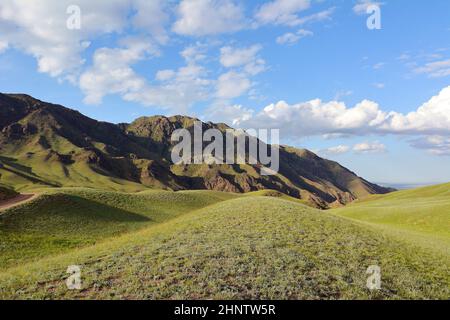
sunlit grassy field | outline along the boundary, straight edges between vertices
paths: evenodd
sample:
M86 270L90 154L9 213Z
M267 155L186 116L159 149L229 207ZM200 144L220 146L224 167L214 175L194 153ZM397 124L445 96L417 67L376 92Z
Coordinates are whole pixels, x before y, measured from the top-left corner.
M1 224L1 242L9 244L1 247L0 298L11 299L39 298L54 299L306 299L446 299L450 297L450 260L442 251L427 250L421 245L401 240L370 225L338 216L333 212L320 211L270 193L258 193L244 196L206 191L182 192L149 191L133 194L97 191L85 189L65 189L44 195L30 203L6 212ZM65 284L68 265L80 265L82 272L83 289L79 291L68 290ZM367 277L366 270L371 265L379 265L382 271L382 288L378 291L369 291L366 286Z
M330 211L331 213L358 221L374 228L379 231L393 236L398 239L422 246L429 250L434 250L439 252L450 258L450 184L439 185L411 190L401 191L385 195L372 196L362 201L358 201L346 207Z
M154 191L147 191L133 194L85 189L49 189L39 191L43 193L35 200L31 202L4 212L0 216L0 269L6 267L19 264L52 254L63 252L72 249L94 244L101 240L144 228L173 218L190 211L204 207L223 200L238 197L230 193L212 192L205 193L193 191L180 192Z

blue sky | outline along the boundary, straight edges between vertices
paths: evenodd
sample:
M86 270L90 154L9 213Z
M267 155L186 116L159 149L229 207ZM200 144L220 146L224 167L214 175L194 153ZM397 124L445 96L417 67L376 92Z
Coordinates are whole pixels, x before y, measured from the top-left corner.
M282 143L312 149L322 156L338 161L362 176L376 182L399 183L432 183L450 181L450 2L443 0L419 1L395 0L376 1L322 0L266 0L262 1L206 0L162 1L157 0L51 1L2 0L0 4L0 91L26 93L43 100L66 105L96 119L113 122L129 122L140 116L159 114L185 114L241 127L280 128ZM372 5L380 9L381 29L369 30L367 20L372 16L365 11ZM68 10L69 5L76 5L80 12Z

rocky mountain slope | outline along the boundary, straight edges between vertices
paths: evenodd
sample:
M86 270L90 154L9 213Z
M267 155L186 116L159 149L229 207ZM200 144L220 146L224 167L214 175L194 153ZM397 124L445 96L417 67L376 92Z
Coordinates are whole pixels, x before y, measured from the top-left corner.
M167 117L159 116L139 118L130 124L114 124L93 120L76 111L61 106L43 102L26 95L16 94L0 94L0 183L21 190L41 185L54 187L78 186L128 191L142 190L147 187L172 190L205 189L233 192L247 192L268 189L273 189L303 200L321 208L342 205L371 194L387 193L391 190L372 184L335 162L323 159L309 151L284 146L280 146L280 169L278 175L268 176L261 175L261 165L174 165L171 161L170 154L174 144L170 141L174 130L182 128L192 130L196 119L182 116ZM223 131L229 127L223 124L203 123L203 129L215 128Z

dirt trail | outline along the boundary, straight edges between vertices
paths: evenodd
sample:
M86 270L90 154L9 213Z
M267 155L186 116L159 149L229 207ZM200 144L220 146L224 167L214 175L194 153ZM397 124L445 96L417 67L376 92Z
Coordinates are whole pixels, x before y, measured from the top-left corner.
M38 195L36 194L19 194L19 195L13 198L4 201L0 201L0 212L7 209L14 207L29 201L33 199Z

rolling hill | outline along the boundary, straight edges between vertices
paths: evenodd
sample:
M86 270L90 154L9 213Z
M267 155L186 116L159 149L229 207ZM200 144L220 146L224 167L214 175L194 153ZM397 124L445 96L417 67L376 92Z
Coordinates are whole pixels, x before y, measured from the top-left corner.
M0 274L0 298L7 299L239 299L445 299L450 297L449 261L448 256L399 239L361 222L302 205L298 200L270 192L242 195L209 191L147 191L136 194L130 194L82 189L63 189L56 192L50 190L31 202L5 212L1 219L0 230L1 242L10 241L8 246L2 246ZM81 266L83 286L81 291L66 290L67 268L70 264ZM367 267L378 264L382 271L382 288L376 292L366 289ZM61 212L61 205L69 212Z
M337 215L361 222L375 229L396 237L397 239L424 246L427 250L435 250L450 258L450 184L444 184L433 186L395 192L385 195L378 195L369 197L363 200L357 201L343 208L332 210L331 212Z
M310 151L280 145L280 169L278 174L273 176L261 175L261 165L172 165L170 158L172 147L171 136L175 129L185 128L191 130L196 119L182 116L167 117L159 116L140 118L130 124L114 124L96 121L65 107L44 102L22 94L0 94L0 183L20 191L46 187L87 187L115 191L136 192L150 188L172 190L205 189L241 193L269 189L276 190L288 195L305 201L316 207L327 208L345 204L372 194L382 194L393 191L368 182L337 163L319 157ZM229 127L224 124L203 123L204 130L214 128L223 132Z
M4 187L0 186L0 201L2 201L10 199L16 196L18 194L9 188Z
M280 172L273 176L263 176L259 165L173 165L170 160L172 132L180 128L191 130L196 119L187 117L143 117L129 124L114 124L96 121L68 108L43 102L28 96L0 94L0 202L17 195L17 191L32 191L38 195L12 208L0 210L0 299L341 299L450 299L450 184L397 192L371 184L337 163L319 157L310 151L280 146ZM81 291L66 290L67 268L72 265L81 266L83 286ZM366 288L368 266L381 267L382 290L371 291ZM203 123L204 128L215 128L223 132L229 127L224 124Z

